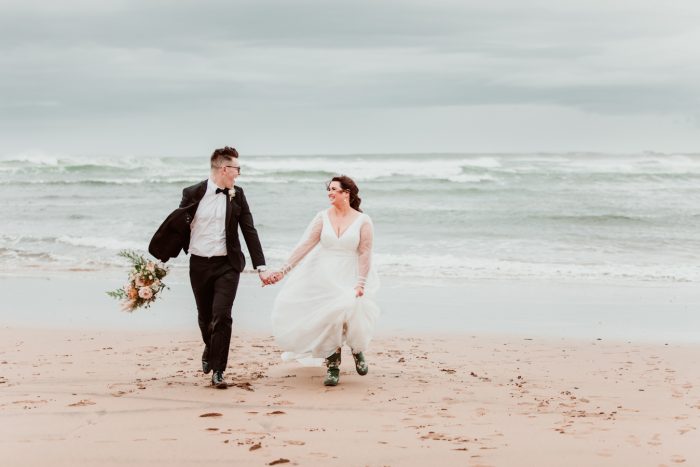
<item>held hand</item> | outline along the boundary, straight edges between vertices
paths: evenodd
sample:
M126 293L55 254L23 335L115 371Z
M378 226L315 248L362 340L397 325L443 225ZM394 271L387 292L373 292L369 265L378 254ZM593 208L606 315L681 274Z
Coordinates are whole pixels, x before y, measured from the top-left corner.
M274 271L271 277L272 283L273 284L274 284L280 281L284 278L284 274L280 271Z
M262 286L275 284L283 278L283 274L278 271L269 271L259 273L259 276L262 282Z
M364 287L360 286L356 286L355 289L355 296L356 298L361 297L364 295Z
M271 280L273 273L270 271L267 271L263 272L259 272L259 277L262 283L262 286L274 284L275 283Z

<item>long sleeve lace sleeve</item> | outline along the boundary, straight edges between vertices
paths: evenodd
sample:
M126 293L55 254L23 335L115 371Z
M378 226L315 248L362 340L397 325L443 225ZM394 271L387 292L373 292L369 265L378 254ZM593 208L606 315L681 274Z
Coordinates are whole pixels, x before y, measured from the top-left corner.
M310 223L301 239L281 269L282 274L286 274L290 271L320 242L320 238L323 225L322 213L319 212Z
M361 225L360 235L360 239L357 251L358 251L358 278L356 286L364 288L370 270L372 257L373 233L373 227L370 219Z

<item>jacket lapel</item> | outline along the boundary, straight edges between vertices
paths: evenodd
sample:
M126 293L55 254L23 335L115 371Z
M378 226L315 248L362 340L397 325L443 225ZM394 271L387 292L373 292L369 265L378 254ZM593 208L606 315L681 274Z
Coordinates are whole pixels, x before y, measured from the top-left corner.
M231 203L233 202L231 198L227 196L226 205L226 209L225 226L227 234L228 232L228 228L232 212L232 208Z
M195 192L194 197L195 203L199 203L205 194L207 188L208 180L204 180L197 186Z
M228 226L232 216L235 214L233 213L240 213L241 209L241 205L239 203L239 194L235 191L233 192L237 194L232 198L229 197L226 210L226 226ZM235 185L231 190L236 190Z
M206 192L207 184L206 180L195 186L192 194L190 199L191 203L181 208L188 210L195 208L195 210L201 200ZM194 215L194 212L191 214Z

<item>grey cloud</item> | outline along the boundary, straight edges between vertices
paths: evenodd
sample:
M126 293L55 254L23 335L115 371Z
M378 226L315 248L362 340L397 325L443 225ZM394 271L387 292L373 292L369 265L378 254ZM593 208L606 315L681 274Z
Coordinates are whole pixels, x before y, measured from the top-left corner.
M4 11L0 21L0 36L5 44L50 43L66 44L92 42L112 47L139 47L205 49L213 43L232 43L260 46L267 45L317 47L348 46L354 47L419 43L420 39L459 30L460 23L454 20L450 21L449 12L442 12L425 4L405 2L375 2L361 1L344 4L313 1L221 1L135 2L112 2L116 8L106 9L101 5L82 5L78 8L58 11L46 10L40 6L30 9L23 7Z
M627 5L605 1L557 2L553 0L483 2L422 0L333 2L304 0L197 1L73 0L53 3L29 0L0 3L0 120L32 123L64 119L98 119L112 116L147 115L168 119L173 112L204 111L211 107L256 108L259 113L281 109L366 109L525 104L562 106L605 115L667 114L694 115L698 106L700 69L696 62L698 45L677 46L679 34L700 40L696 27L700 9L694 2L680 1L670 5L644 0ZM659 44L654 53L643 55L649 44Z
M254 46L334 48L339 47L435 46L463 50L493 50L500 44L502 50L530 43L541 48L557 44L586 45L646 35L666 34L671 31L694 27L693 18L684 16L682 10L664 21L664 15L633 8L626 10L614 6L602 7L595 2L568 2L562 6L556 2L439 2L399 0L389 1L360 0L351 2L264 0L234 1L213 0L147 1L60 2L58 7L48 8L45 1L28 0L23 2L12 2L15 6L0 6L0 37L5 45L36 43L59 45L94 43L109 47L206 48L215 43L232 43Z

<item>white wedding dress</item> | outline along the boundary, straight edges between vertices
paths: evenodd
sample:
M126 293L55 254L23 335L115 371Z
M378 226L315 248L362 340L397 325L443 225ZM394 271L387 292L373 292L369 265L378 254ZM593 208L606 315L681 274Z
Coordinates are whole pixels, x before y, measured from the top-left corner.
M286 269L294 268L288 275L275 301L272 316L273 333L277 343L283 351L282 358L286 360L298 360L305 365L319 365L338 348L346 344L355 352L365 351L369 345L380 310L373 299L380 283L372 263L373 224L369 216L362 212L346 230L338 237L330 222L327 209L316 215L287 262ZM364 285L364 296L355 298L356 285Z

